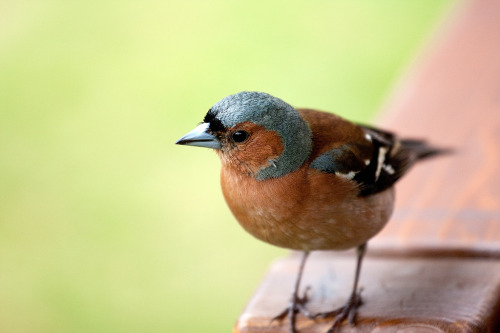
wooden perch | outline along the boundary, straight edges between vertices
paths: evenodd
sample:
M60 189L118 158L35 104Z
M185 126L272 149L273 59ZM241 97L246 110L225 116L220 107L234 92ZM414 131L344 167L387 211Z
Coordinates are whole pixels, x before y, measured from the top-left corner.
M390 102L384 109L381 126L410 137L428 138L432 143L454 148L454 155L419 164L397 186L397 198L394 216L385 229L370 242L360 281L365 302L358 311L357 324L353 329L345 322L342 328L344 332L415 332L493 332L499 330L500 278L500 0L477 0L461 3L399 87ZM271 322L271 318L283 310L289 301L299 262L299 256L292 255L274 263L269 273L246 307L235 326L235 332L288 332L288 323ZM310 286L308 309L313 313L330 310L343 304L348 297L352 282L355 260L353 253L316 252L312 254L307 263L302 286ZM311 320L299 314L297 322L300 332L326 332L332 320Z

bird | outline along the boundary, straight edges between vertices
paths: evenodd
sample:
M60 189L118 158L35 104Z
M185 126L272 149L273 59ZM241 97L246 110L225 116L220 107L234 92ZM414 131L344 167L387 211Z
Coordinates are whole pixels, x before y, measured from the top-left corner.
M303 252L289 306L272 319L281 321L288 316L290 333L296 333L296 316L300 312L312 319L319 317L334 317L333 322L328 332L333 332L347 319L351 325L355 325L356 311L362 302L358 286L362 261L367 248L367 242L387 224L393 211L395 199L394 185L417 161L447 152L443 149L435 148L423 140L400 138L391 132L370 126L357 124L332 113L305 108L295 108L282 100L267 93L255 91L243 91L224 98L210 108L199 125L178 140L176 144L214 149L221 161L220 181L224 198L235 218L244 229L258 239L279 247ZM356 248L357 260L352 291L345 305L338 309L313 315L306 310L307 289L303 296L299 295L301 278L309 252L327 250L339 251Z

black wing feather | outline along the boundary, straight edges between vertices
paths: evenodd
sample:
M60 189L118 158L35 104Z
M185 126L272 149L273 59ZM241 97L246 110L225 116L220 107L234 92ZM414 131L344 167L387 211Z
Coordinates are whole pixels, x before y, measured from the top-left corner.
M346 176L359 184L359 196L368 196L385 190L390 187L404 175L418 160L450 151L429 146L424 140L407 139L399 140L393 133L368 126L361 126L365 132L367 139L363 144L357 143L348 143L322 154L311 163L311 167L326 172Z

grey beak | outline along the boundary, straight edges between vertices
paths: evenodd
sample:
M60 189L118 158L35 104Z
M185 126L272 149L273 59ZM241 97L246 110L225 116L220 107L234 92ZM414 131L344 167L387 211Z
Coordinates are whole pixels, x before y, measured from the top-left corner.
M202 123L194 129L185 135L176 142L176 144L183 145L197 146L216 149L221 149L221 144L219 140L213 135L209 131L209 123Z

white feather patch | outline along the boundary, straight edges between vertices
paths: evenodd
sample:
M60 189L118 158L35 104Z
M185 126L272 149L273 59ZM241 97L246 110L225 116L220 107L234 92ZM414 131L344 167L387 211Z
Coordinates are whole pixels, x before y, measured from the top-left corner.
M383 164L383 169L389 174L393 175L395 172L394 168L389 164Z
M356 174L356 172L355 171L351 171L348 173L341 173L337 172L334 174L340 177L345 178L350 180L354 178Z
M381 170L385 160L385 156L387 152L387 148L383 147L380 147L379 150L378 160L377 163L377 167L375 175L375 181L377 181L380 175Z

